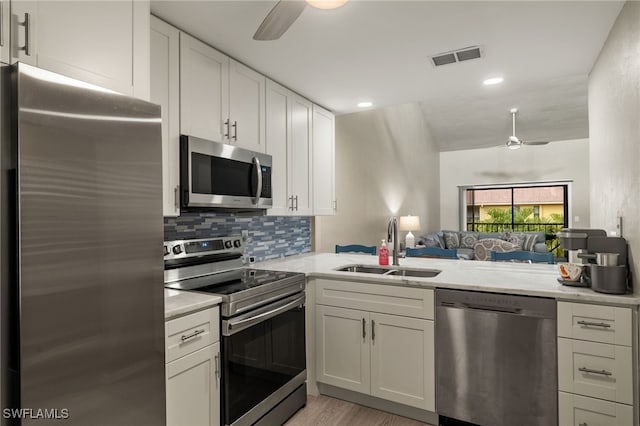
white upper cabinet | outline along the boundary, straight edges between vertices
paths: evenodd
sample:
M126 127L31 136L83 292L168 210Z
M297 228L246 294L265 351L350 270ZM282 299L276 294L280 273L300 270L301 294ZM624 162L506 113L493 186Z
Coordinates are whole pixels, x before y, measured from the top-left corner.
M312 150L311 141L312 111L313 105L308 101L298 96L289 90L271 81L267 81L266 90L266 152L273 157L272 176L273 208L269 210L269 215L312 215L313 205L311 182L312 176Z
M226 142L229 136L228 109L229 89L228 85L229 71L229 58L211 47L184 33L180 33L180 125L181 133L218 142Z
M272 193L273 205L267 214L274 215L289 215L293 213L293 207L288 180L288 142L290 135L290 112L293 93L287 89L267 79L266 86L266 153L272 156Z
M295 95L291 104L291 133L289 153L289 169L290 174L289 179L293 204L294 213L298 215L313 215L312 170L312 103L296 95Z
M336 213L337 203L335 192L335 119L332 113L314 104L313 109L313 192L314 199L313 204L313 215L332 215Z
M20 61L125 94L148 100L150 91L149 76L149 31L150 13L148 1L11 1L11 62Z
M232 144L258 152L265 153L265 89L266 77L234 60L230 60L229 69L229 117L230 127L228 139Z
M265 120L265 77L230 58L209 46L184 33L180 33L180 77L181 133L218 142L228 143L259 152L265 152L264 142Z
M7 64L9 64L11 59L10 44L10 0L0 0L0 62Z
M179 97L179 30L153 16L151 16L151 102L161 105L162 121L163 199L163 216L178 216L180 212L179 203L179 148L180 126Z

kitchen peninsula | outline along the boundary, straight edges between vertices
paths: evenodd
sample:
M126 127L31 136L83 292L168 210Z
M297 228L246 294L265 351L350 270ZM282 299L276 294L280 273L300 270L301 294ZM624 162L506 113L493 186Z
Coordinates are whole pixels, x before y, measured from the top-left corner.
M550 424L566 425L585 423L628 425L638 424L638 335L638 296L598 294L590 289L564 286L557 281L558 274L556 265L414 258L402 259L399 267L390 266L385 268L413 273L442 271L431 277L410 277L398 272L383 274L378 269L376 256L350 254L312 253L259 263L250 267L305 273L307 277L307 383L310 394L319 393L384 410L431 424L443 424L443 418L464 418L466 388L476 410L471 418L482 424L494 424L496 412L508 419L521 419L527 415L544 415ZM453 294L460 302L455 304L443 298ZM509 395L500 396L499 389L510 389ZM488 390L479 393L478 386Z

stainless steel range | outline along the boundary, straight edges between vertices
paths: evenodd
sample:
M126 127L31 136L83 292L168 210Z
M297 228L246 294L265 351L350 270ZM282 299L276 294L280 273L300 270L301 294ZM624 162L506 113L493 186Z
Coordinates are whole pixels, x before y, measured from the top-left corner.
M223 391L221 424L229 426L281 424L306 403L305 304L305 274L244 268L242 262L243 244L240 236L165 242L165 288L202 292L221 296L222 374Z

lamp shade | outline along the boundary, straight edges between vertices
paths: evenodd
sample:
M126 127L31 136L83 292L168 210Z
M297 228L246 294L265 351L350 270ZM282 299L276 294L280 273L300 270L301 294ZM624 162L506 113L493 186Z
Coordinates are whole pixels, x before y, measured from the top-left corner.
M420 224L419 216L413 216L410 215L406 216L401 216L399 223L399 231L416 231L421 229Z

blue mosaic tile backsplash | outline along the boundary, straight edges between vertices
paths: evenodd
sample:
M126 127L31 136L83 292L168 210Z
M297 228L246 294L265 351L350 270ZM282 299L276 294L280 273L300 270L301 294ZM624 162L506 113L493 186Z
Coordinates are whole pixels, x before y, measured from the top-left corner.
M183 213L178 217L164 217L164 231L165 241L185 239L217 237L231 235L240 235L243 230L247 230L249 238L245 243L245 258L255 257L256 262L309 252L311 251L310 234L310 217L266 216L238 216L231 214L206 212L208 213Z

